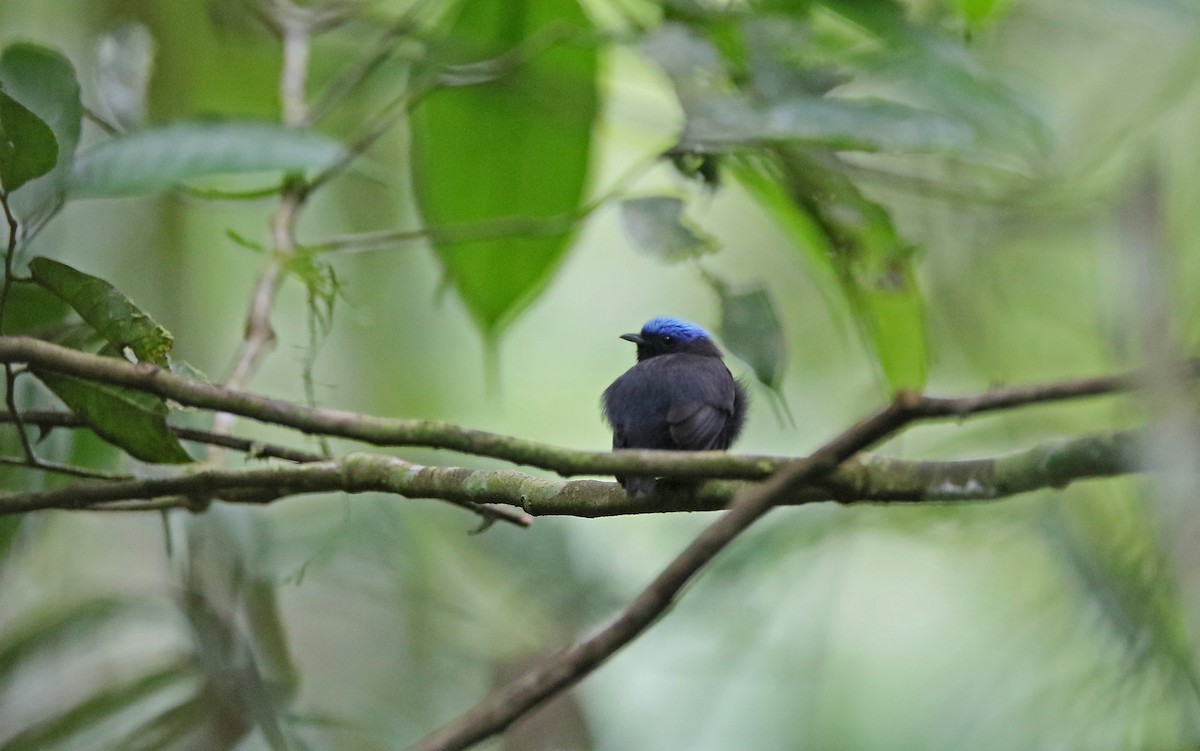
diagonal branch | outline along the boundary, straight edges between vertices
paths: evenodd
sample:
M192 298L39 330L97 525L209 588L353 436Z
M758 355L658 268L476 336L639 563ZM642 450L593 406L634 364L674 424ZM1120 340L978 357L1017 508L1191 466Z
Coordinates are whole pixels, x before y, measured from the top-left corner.
M463 749L500 732L546 700L575 684L648 628L669 608L683 587L729 543L784 498L805 484L830 472L844 460L923 416L924 401L914 394L902 393L888 406L851 427L808 457L787 465L763 483L739 494L728 512L699 534L613 621L591 637L557 653L512 682L491 693L461 717L414 745L409 751L447 751Z

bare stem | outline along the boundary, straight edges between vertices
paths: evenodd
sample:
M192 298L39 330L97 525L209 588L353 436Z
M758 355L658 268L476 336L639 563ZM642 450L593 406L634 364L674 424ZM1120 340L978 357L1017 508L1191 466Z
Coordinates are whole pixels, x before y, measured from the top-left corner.
M287 180L282 192L280 205L270 220L272 247L271 259L256 283L247 315L243 336L232 370L223 383L230 388L239 389L248 385L276 340L270 317L289 264L296 252L295 227L298 213L304 202L306 190L299 178ZM312 27L300 8L288 0L278 0L273 5L275 23L282 42L282 63L279 87L279 95L284 125L294 128L305 127L309 114L306 97ZM231 413L219 413L214 418L213 431L219 433L229 433L236 419ZM210 459L216 459L216 450L209 450Z
M17 247L19 226L16 218L11 209L8 199L8 193L0 190L0 204L8 225L7 245L4 260L4 272L3 279L0 283L0 335L3 335L9 294L13 280L13 265ZM11 363L4 363L6 393L5 398L6 404L10 412L17 415L16 394L16 374ZM22 448L29 464L37 465L38 459L24 427L18 416L15 425Z

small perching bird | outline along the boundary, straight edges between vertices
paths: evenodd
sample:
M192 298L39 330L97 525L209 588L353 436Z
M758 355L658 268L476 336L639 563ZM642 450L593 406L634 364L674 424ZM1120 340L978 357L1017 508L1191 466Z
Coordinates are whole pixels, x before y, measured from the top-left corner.
M647 322L639 334L625 334L619 337L637 344L637 363L613 382L605 391L602 398L604 416L613 429L613 449L725 450L736 440L744 424L748 397L742 384L735 380L723 361L721 352L704 329L690 322L668 317L659 317ZM617 477L630 496L653 491L654 477Z

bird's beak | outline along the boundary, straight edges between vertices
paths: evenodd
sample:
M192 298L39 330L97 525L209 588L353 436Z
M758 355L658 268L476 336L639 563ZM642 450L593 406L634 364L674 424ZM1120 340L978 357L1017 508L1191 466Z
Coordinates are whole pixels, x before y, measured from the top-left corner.
M644 340L640 334L634 333L627 333L629 334L624 334L619 337L624 340L632 342L639 345L643 344Z

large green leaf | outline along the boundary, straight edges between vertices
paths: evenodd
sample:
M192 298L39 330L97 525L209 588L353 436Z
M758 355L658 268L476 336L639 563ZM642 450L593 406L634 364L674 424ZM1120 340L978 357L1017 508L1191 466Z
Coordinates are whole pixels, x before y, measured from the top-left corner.
M220 175L269 171L296 171L329 167L343 156L345 149L337 142L319 134L291 129L276 124L252 121L188 122L143 130L115 137L79 155L71 176L70 194L82 197L121 196L152 192L172 187L184 181Z
M57 142L50 127L29 109L0 89L0 188L9 193L18 189L31 180L47 173L54 167L58 154Z
M111 385L93 382L57 373L35 370L34 374L76 414L85 419L96 433L142 461L158 463L185 463L193 461L166 425L167 405L155 396Z
M585 189L593 124L597 112L596 51L586 34L591 25L575 0L475 0L466 6L452 23L446 62L453 65L486 60L468 71L485 70L485 81L435 90L414 115L414 179L417 198L426 224L432 228L510 218L551 223L547 231L460 242L433 232L434 244L447 275L481 330L490 338L526 306L547 283L570 244L571 215L578 210ZM549 34L573 33L576 38L550 40Z
M81 272L67 265L48 258L38 257L28 263L34 280L67 303L88 323L119 349L130 348L140 361L167 366L167 356L173 344L173 337L115 287L103 279Z
M11 205L18 218L28 225L43 220L60 206L80 135L83 111L79 88L74 69L69 60L58 52L35 44L19 43L7 47L0 56L0 87L35 114L50 127L57 142L57 152L53 167L49 172L31 181L13 196Z

